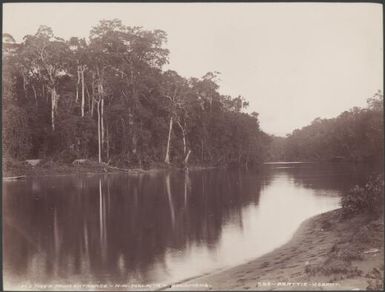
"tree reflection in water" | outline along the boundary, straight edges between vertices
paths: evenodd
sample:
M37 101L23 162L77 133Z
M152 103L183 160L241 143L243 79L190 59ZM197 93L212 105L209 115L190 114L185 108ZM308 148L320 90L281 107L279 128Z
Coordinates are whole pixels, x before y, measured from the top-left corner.
M22 183L8 184L5 189L6 197L4 201L5 229L5 244L6 254L4 260L6 272L16 278L37 279L41 281L78 280L85 282L95 279L117 281L148 281L155 280L159 275L153 272L153 267L163 265L166 252L171 250L184 251L192 242L214 248L226 220L235 219L241 223L240 207L252 201L257 204L261 185L255 178L255 174L250 174L253 178L233 172L223 171L186 171L180 172L127 176L123 175L35 178L29 179Z
M192 170L131 175L122 174L114 175L70 176L29 178L24 181L6 183L3 190L4 238L4 275L7 280L21 281L27 279L43 283L83 283L98 282L109 283L160 282L171 278L170 256L175 262L188 258L198 248L205 253L215 252L219 245L224 228L230 225L239 230L244 229L244 210L259 204L261 192L281 171L267 168L262 174L251 171L233 170ZM283 174L306 187L335 188L337 183L332 178L313 179L317 176L326 176L313 170L281 169ZM311 186L308 179L304 179L306 172L314 181Z

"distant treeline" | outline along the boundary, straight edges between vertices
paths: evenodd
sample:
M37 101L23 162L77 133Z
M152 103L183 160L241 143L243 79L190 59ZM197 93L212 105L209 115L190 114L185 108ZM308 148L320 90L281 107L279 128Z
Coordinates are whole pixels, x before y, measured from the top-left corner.
M317 118L309 125L295 131L286 137L281 137L269 136L270 147L266 157L267 160L276 161L377 161L383 161L384 145L383 94L379 91L371 98L367 99L367 107L363 108L355 107L348 111L341 113L338 117L329 119L323 119Z
M210 72L200 78L183 78L174 71L161 69L168 61L169 52L164 46L167 40L166 32L159 30L150 31L137 27L129 27L116 20L102 20L91 30L89 39L72 38L65 40L54 35L50 27L41 26L34 35L26 35L21 43L16 43L10 34L3 34L3 157L19 160L37 158L68 162L78 158L86 158L110 163L114 165L145 166L155 162L161 162L181 164L188 161L198 164L224 165L235 164L248 165L260 163L267 143L263 141L266 137L259 128L258 113L248 114L241 111L249 104L241 96L233 97L222 95L218 92L218 74Z

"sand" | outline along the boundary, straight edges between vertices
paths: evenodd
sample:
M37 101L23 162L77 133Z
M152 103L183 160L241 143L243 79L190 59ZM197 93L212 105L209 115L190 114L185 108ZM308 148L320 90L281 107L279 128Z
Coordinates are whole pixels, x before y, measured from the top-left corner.
M374 219L365 214L342 220L341 216L342 212L338 209L311 218L303 222L293 237L289 242L273 251L245 264L228 269L174 284L166 289L169 290L302 290L366 290L368 287L378 289L383 285L384 253L383 240L383 217Z

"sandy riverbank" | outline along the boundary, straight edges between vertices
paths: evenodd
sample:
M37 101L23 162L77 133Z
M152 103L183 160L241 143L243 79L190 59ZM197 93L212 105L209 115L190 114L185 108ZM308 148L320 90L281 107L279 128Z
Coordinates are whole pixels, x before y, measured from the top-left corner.
M279 248L267 254L248 263L223 271L207 275L177 284L168 290L303 290L365 290L369 288L376 290L382 288L384 271L383 218L372 219L367 215L360 215L346 219L341 219L341 209L339 209L316 216L305 221L296 232L291 241ZM204 287L206 284L209 288Z

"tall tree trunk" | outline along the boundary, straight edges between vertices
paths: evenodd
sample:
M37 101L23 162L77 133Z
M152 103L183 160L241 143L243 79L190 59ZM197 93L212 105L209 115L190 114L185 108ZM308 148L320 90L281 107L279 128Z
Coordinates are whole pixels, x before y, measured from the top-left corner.
M92 85L91 83L92 96L91 113L91 117L93 117L94 110L95 100L95 73L92 73Z
M186 169L187 168L188 162L189 157L191 153L191 150L189 150L185 157L184 161L184 165Z
M77 76L76 91L76 97L75 101L77 104L79 97L79 92L80 76L80 67L78 64L77 69Z
M106 148L107 152L107 161L109 161L110 155L110 150L109 135L109 129L107 124L106 126L106 142L107 150Z
M92 99L89 92L88 86L85 84L85 89L87 93L88 105L88 110L90 113L91 107Z
M85 99L85 87L84 76L85 66L81 66L81 78L82 92L81 109L81 113L82 117L84 117L84 113Z
M104 100L102 97L101 104L101 139L102 149L104 146L105 138L104 121Z
M78 101L79 94L78 90L78 86L76 83L76 88L75 103L79 102Z
M58 97L56 92L56 88L54 86L51 90L51 125L53 132L55 129L55 115L57 108Z
M98 128L97 126L98 132L98 160L100 164L102 162L101 155L101 131L100 127L101 123L100 112L100 100L96 102L98 118Z
M104 137L104 127L103 123L104 105L104 95L103 80L103 76L100 72L98 68L97 71L97 77L98 75L97 84L97 88L98 102L97 106L98 110L98 125L99 129L98 133L99 143L99 162L103 161L102 160L102 156Z
M134 69L133 64L131 59L130 62L130 74L131 92L131 96L133 100L133 105L129 115L129 124L132 130L131 132L132 138L131 136L132 146L132 152L135 156L137 153L137 131L135 127L134 113L136 113L138 98L136 88L136 83L134 73Z
M183 152L185 155L187 150L186 145L186 139L184 131L182 135L183 145Z
M91 117L93 117L94 107L95 102L94 97L95 96L92 96L91 111Z
M23 80L23 87L24 97L27 97L27 93L26 86L27 82L26 79L25 74L22 74Z
M169 164L170 163L170 159L169 155L170 147L171 134L173 125L173 118L171 115L170 119L169 128L167 144L165 159L165 163Z
M182 134L183 148L183 153L185 156L187 151L186 138L186 134L185 127L183 127L181 123L178 121L177 120L177 124L181 130Z
M34 85L32 85L33 93L34 93L35 103L36 107L38 104L37 97L37 93Z

